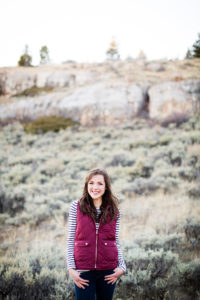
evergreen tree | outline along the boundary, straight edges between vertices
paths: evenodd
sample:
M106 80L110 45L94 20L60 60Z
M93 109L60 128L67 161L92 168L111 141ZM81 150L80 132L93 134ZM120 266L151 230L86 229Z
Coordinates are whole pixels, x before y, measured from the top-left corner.
M191 51L190 49L188 49L185 57L186 59L191 58L200 58L200 33L199 32L198 37L197 41L193 44Z
M40 50L40 64L45 64L49 62L49 51L47 47L48 46L42 46Z
M197 40L193 45L193 57L196 58L200 58L200 32L198 35L198 39Z
M188 49L186 54L185 58L188 59L192 58L192 54L190 49Z
M28 53L28 45L25 45L25 49L23 54L21 56L18 62L19 67L20 66L23 66L28 67L33 65L31 65L32 59L32 58Z

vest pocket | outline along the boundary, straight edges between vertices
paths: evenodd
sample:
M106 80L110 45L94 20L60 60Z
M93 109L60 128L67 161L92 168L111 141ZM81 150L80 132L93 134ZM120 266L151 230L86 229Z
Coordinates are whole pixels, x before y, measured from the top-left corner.
M75 262L83 262L87 261L88 257L88 252L89 250L88 245L89 247L89 242L87 240L84 240L80 241L75 241L74 248L74 252Z
M75 246L80 247L87 247L89 244L89 242L87 241L75 241Z
M105 240L104 239L103 244L104 246L111 247L116 247L116 242L115 241Z
M103 240L102 243L102 255L104 260L107 261L112 262L116 262L118 258L118 251L116 241L107 240Z

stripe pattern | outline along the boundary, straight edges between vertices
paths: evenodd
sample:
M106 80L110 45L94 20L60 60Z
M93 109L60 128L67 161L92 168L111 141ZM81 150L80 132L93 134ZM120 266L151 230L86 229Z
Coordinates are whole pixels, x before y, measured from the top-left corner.
M74 200L70 206L69 212L68 231L67 245L66 254L67 268L68 270L72 268L76 269L75 261L74 256L74 244L75 234L77 222L77 210L78 200ZM126 271L126 265L120 248L119 239L120 216L120 215L120 208L116 224L116 240L118 251L118 265L125 273ZM99 215L101 212L100 208L97 208L97 214ZM100 228L99 227L99 223L96 223L96 229ZM85 270L77 270L80 271L87 271Z

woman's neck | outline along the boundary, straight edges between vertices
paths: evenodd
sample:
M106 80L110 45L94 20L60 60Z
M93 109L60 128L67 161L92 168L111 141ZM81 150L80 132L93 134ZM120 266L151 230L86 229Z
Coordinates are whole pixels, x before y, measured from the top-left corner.
M101 208L100 207L102 203L102 199L100 198L101 199L97 198L99 199L93 199L94 206L97 208Z

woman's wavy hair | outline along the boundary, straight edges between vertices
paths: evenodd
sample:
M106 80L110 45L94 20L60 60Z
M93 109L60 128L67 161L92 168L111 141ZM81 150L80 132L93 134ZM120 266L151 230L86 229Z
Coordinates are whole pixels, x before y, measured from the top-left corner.
M100 222L101 217L104 224L108 221L108 215L110 216L110 220L112 220L117 217L118 211L118 200L113 194L111 188L111 182L109 177L105 169L99 168L93 168L95 169L91 169L86 177L82 196L79 200L80 209L83 213L88 215L92 217L95 222ZM102 197L101 212L100 216L97 219L97 212L92 199L88 192L88 184L91 179L94 175L103 175L105 183L105 191Z

